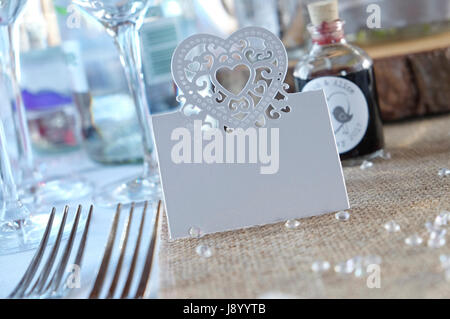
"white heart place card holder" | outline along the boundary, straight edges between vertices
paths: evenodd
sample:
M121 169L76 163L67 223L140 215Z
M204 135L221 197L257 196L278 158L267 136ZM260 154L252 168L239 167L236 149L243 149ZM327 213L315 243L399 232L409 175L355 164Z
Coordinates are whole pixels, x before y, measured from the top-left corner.
M238 31L225 40L211 35L195 35L182 42L175 51L172 60L172 71L175 82L182 93L177 97L182 104L180 111L153 116L153 126L170 235L172 239L188 237L191 229L196 229L205 234L317 215L349 208L347 193L324 93L320 91L293 94L286 92L287 86L284 82L288 66L286 50L277 37L263 28L249 27Z

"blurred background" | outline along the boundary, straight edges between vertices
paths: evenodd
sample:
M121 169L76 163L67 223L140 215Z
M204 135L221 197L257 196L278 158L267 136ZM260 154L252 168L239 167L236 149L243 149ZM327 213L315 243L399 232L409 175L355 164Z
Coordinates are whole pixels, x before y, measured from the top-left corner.
M16 39L20 39L21 57L21 85L34 149L41 155L70 152L84 147L91 159L97 162L111 164L140 162L142 157L140 134L132 98L129 93L117 51L111 38L98 22L79 12L69 0L34 0L29 2L18 22ZM346 21L345 29L348 39L365 49L374 60L383 120L393 121L450 111L450 0L340 0L340 18ZM171 77L170 65L172 53L179 42L195 33L208 33L226 37L238 28L252 25L265 27L280 37L287 48L291 70L302 56L307 53L311 43L305 26L309 23L306 5L312 1L300 0L162 0L154 2L147 14L141 33L146 91L152 114L177 109L176 90ZM380 27L369 28L367 21L370 14L367 9L370 4L377 4L380 9ZM1 107L2 116L8 117L8 107ZM293 87L291 76L286 80Z

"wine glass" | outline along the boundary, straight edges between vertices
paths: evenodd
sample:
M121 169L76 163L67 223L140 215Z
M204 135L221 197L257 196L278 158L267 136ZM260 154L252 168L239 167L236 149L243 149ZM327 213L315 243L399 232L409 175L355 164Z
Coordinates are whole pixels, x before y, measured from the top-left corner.
M47 194L52 194L49 199L62 198L59 185L63 185L65 181L47 181L36 182L33 190L31 186L29 192L18 189L12 171L10 160L8 154L4 126L0 119L0 197L1 201L0 212L0 255L26 250L36 247L39 243L45 230L50 213L50 208L37 205L29 206L22 201L30 196L42 195L47 189ZM0 84L4 92L12 92L12 99L8 96L4 97L6 101L10 102L19 119L17 130L21 132L17 136L21 145L26 152L31 152L23 104L19 87L17 82L16 65L16 55L11 36L13 32L12 26L28 0L1 0L0 6ZM53 225L58 225L61 218L60 210L57 208ZM68 182L65 186L69 196L75 188ZM65 224L64 235L70 231L72 221ZM32 156L26 158L30 169L33 165ZM55 231L51 233L49 241L52 242L56 235ZM85 222L85 213L80 221Z
M76 176L67 176L63 178L44 178L36 165L33 154L26 116L25 107L18 82L18 65L19 57L13 37L14 29L14 22L27 2L27 0L6 0L0 2L0 24L2 41L0 50L3 73L9 77L10 90L13 95L10 103L14 121L14 126L16 133L19 166L21 179L18 185L18 191L24 201L43 206L60 202L83 198L92 193L93 188L91 184Z
M97 204L112 205L118 202L125 204L158 198L160 194L159 178L156 161L153 155L153 138L150 123L150 115L145 93L145 88L143 78L140 42L138 32L150 3L150 0L72 0L85 12L99 21L113 38L118 49L127 80L129 89L132 94L142 135L144 158L143 171L140 176L106 185L96 193L95 198Z

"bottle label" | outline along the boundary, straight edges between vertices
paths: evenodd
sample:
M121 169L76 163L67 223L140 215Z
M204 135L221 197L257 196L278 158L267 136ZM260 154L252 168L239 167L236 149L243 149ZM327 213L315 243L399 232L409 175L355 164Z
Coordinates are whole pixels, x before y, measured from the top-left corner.
M363 93L357 85L345 78L329 76L325 76L311 80L304 87L302 92L323 89L326 97L337 146L340 154L348 152L357 146L363 138L367 130L369 119L369 114L368 105Z

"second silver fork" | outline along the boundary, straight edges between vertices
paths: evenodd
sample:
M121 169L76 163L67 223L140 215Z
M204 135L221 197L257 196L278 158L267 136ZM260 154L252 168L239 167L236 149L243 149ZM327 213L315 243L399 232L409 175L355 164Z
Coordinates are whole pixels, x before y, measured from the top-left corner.
M135 243L134 250L125 283L120 292L120 298L145 298L154 259L156 243L158 236L158 227L161 208L161 201L159 201L156 212L155 220L152 233L146 254L144 266L139 280L137 288L134 294L130 294L132 283L135 276L136 267L143 234L148 202L145 202L140 222L138 235ZM109 266L120 217L121 205L119 204L116 210L103 257L94 285L90 293L89 298L101 298L101 294L105 281L106 276ZM135 207L134 202L130 208L121 237L120 251L113 277L105 298L114 298L118 289L118 284L124 260L127 247L131 224L133 218Z

